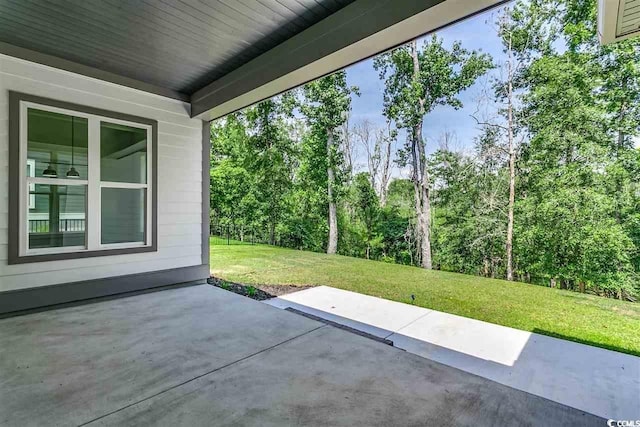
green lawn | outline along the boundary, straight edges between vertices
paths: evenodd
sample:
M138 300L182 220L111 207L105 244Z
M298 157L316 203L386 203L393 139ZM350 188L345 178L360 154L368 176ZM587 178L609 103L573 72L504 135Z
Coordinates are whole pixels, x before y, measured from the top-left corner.
M214 276L245 284L325 285L405 303L411 303L410 295L415 293L417 305L428 308L525 330L572 340L640 356L640 304L620 301L539 286L438 271L427 271L416 267L404 266L341 256L320 254L261 245L211 245L211 271Z

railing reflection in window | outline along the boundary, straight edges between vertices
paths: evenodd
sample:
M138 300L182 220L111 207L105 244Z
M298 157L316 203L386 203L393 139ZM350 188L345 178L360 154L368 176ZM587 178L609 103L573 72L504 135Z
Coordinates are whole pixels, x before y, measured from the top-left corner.
M85 231L85 219L59 219L59 232L81 232ZM41 220L29 220L29 233L48 233L50 230L50 221L46 219Z

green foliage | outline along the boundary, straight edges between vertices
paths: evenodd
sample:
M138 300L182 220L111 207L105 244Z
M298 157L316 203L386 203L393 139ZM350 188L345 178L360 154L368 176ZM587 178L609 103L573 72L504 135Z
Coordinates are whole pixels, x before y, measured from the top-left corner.
M343 70L319 79L304 86L302 91L304 96L298 107L305 117L310 129L310 135L308 148L312 153L311 157L322 161L308 165L312 168L317 168L321 164L326 167L323 171L327 175L309 174L316 178L316 183L325 182L328 217L327 253L336 253L338 245L338 222L337 203L343 197L346 171L343 153L339 150L340 145L338 128L346 122L348 113L351 107L351 94L358 94L357 87L347 87L346 74Z
M250 246L211 247L212 274L234 282L247 284L294 285L324 285L405 303L412 303L410 295L416 295L415 305L520 329L567 339L633 354L640 355L640 304L602 298L596 296L501 280L437 271L341 256L334 256L262 245Z
M462 91L472 85L480 75L484 74L492 65L490 56L473 51L469 51L463 48L460 42L455 42L450 50L443 46L442 40L434 34L418 51L419 75L415 76L413 62L409 47L404 46L374 58L374 67L379 71L381 79L385 81L384 105L384 116L397 122L399 127L412 128L438 105L446 105L456 108L462 107L462 103L458 96Z
M211 206L215 220L220 223L231 222L234 227L261 228L267 229L269 242L275 243L277 226L284 216L293 178L293 169L298 157L293 139L289 135L290 130L286 120L291 117L291 101L289 95L262 102L240 114L231 115L213 125L212 132Z
M326 132L330 130L336 129L344 123L351 105L351 93L358 94L359 92L357 87L349 87L347 84L345 71L340 71L330 75L309 83L303 87L303 91L305 102L299 104L299 108L311 125L316 128L318 132Z
M284 103L281 99L264 101L246 112L248 126L254 131L248 139L248 144L253 152L246 165L259 188L256 194L261 213L266 219L269 232L269 242L274 245L276 228L284 215L287 193L291 186L293 178L292 173L297 157L296 149L292 140L287 132L284 119L291 115L291 106L286 97Z
M379 199L371 183L371 179L369 173L359 173L355 176L354 185L354 205L356 212L356 217L361 221L364 226L364 232L363 239L366 244L366 251L365 258L370 259L372 246L378 246L380 241L374 234L376 225L379 218Z
M595 14L595 1L569 1L549 3L558 5L555 20L562 31L556 36L568 46L567 51L548 53L534 60L523 75L525 123L531 136L523 152L522 194L517 205L516 255L519 270L525 271L538 281L553 283L565 288L592 292L618 298L633 298L638 294L637 261L637 242L633 217L638 198L638 179L635 173L638 157L631 140L639 131L638 102L640 79L637 69L639 51L638 42L627 42L611 47L602 47L597 41Z
M335 181L332 186L335 201L344 195L345 188L343 186L346 180L343 154L339 149L340 136L337 129L344 124L351 108L351 96L359 94L359 90L356 86L348 87L346 79L346 71L341 71L306 84L302 90L303 97L298 104L299 110L304 116L309 127L309 135L304 146L305 154L303 158L306 163L308 178L318 186L327 186L327 168L332 168L335 175Z
M596 0L526 0L508 6L508 19L498 20L497 26L505 51L510 46L519 65L515 71L515 134L518 139L513 252L515 280L633 301L640 297L640 151L633 146L640 135L640 43L633 39L602 47L597 41ZM301 90L269 100L215 123L212 129L211 207L213 223L228 224L241 231L234 238L242 240L245 230L257 230L259 241L318 252L326 251L329 232L328 205L336 204L340 254L400 264L419 265L420 259L414 181L397 178L390 181L386 197L381 197L368 174L349 170L344 161L347 116L357 88L349 87L343 71L305 85ZM509 171L504 128L484 125L475 141L465 141L467 146L474 145L474 153L457 153L445 146L430 154L418 153L428 179L427 187L431 203L431 245L435 269L499 278L506 277L506 244ZM495 63L487 54L466 50L459 41L448 47L435 35L414 51L407 45L377 57L373 62L385 86L383 114L407 133L409 143L394 153L398 166L412 165L412 133L436 106L461 107L460 93L468 88ZM506 91L504 82L495 78L491 102L504 102ZM418 53L419 73L415 76L412 53ZM329 170L334 174L330 185Z
M502 165L496 167L495 160L480 152L482 162L466 156L442 148L432 156L432 173L437 184L434 200L435 209L433 221L434 247L434 260L439 269L493 277L502 277L504 273L504 252L506 225L504 214L507 202L507 173Z
M222 217L231 221L240 220L246 220L251 221L251 213L255 211L257 203L253 189L251 175L245 166L245 152L246 142L248 138L245 127L240 117L236 115L230 115L224 121L212 127L212 152L210 178L210 193L212 214L217 217Z

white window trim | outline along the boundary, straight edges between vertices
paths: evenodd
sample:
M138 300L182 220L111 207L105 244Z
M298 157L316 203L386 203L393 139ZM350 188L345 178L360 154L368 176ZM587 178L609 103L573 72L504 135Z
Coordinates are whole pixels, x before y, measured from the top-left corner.
M35 194L30 194L35 191L35 183L29 185L29 204L28 209L35 209ZM27 165L29 169L28 178L32 178L35 177L36 159L27 159Z
M153 170L153 131L151 125L68 109L60 108L28 101L21 100L19 104L20 125L19 134L19 156L21 165L27 165L28 135L28 108L35 108L40 110L86 118L88 122L88 180L82 180L58 178L28 177L24 166L20 168L19 187L20 202L19 217L21 226L19 232L19 256L28 256L64 253L90 252L114 249L149 248L153 246ZM28 214L31 204L28 189L36 184L86 186L85 239L85 246L28 249L29 228ZM147 130L146 184L112 182L100 181L100 122L119 124ZM145 213L145 241L107 244L101 244L101 188L121 188L144 189L146 194Z

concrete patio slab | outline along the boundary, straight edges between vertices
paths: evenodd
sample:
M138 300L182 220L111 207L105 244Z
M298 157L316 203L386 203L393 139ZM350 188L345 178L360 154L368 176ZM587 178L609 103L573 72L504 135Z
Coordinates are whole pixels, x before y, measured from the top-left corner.
M288 342L96 421L95 425L112 426L137 426L141 425L170 426L240 425L245 426L321 425L332 426L388 426L403 425L482 426L515 425L522 426L604 426L605 420L558 404L416 356L362 337L329 326L325 326Z
M607 418L620 419L640 419L640 358L630 355L445 313L323 286L282 296L265 303L282 308L290 307L391 340L395 346L412 353L557 402ZM414 320L401 326L393 315L405 312L402 322L410 318Z
M247 299L208 285L202 285L152 293L0 320L0 426L78 425L158 393L312 330L322 324L303 318L291 319L292 314L270 309L265 310L257 304L247 306Z
M604 425L604 419L417 356L372 340L206 285L157 292L0 320L0 426L108 424L112 425L419 425L427 424L488 426L501 425L561 426L568 425Z

